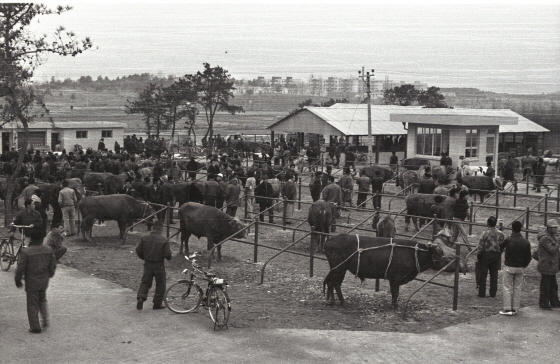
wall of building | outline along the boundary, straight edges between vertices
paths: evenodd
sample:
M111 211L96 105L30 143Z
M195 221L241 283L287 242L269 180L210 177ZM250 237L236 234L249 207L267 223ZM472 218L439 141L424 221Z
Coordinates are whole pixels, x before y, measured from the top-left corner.
M90 147L97 151L98 144L102 136L102 131L107 130L112 130L113 134L112 138L104 138L105 147L109 150L114 150L114 144L117 140L121 147L123 147L124 133L124 128L90 129L85 129L58 129L62 148L68 152L75 151L75 145L79 144L84 150ZM76 138L76 131L87 131L87 138Z
M340 132L322 119L310 111L304 110L294 115L280 123L270 128L273 131L281 133L290 133L299 132L320 134L324 136L325 140L328 140L330 135L340 136Z

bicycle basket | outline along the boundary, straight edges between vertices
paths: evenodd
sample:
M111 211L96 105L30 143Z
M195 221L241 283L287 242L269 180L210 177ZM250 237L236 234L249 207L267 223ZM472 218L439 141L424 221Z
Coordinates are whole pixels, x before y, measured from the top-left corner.
M212 283L215 285L221 285L225 283L224 280L224 279L217 278L213 278Z

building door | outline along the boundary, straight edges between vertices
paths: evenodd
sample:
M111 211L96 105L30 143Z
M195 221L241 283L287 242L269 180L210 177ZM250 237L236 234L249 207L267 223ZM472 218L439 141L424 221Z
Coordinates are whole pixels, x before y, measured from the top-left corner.
M10 149L10 133L8 132L3 132L2 135L2 153L8 152Z
M59 141L59 133L51 133L51 150L53 151L57 150L55 148L57 144Z

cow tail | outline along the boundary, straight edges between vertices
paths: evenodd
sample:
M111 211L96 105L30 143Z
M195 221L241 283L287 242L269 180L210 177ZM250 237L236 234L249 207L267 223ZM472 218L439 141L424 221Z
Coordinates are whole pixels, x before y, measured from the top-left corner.
M326 288L331 279L332 271L329 271L329 272L325 278L323 282L323 294L327 293L326 292Z

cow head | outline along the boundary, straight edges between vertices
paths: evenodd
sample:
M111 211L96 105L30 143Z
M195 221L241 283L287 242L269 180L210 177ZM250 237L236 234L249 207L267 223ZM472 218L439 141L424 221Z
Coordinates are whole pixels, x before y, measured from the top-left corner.
M496 177L493 181L495 186L497 190L502 191L503 191L504 187L503 186L503 182L500 178Z
M245 224L244 224L237 218L233 218L235 219L231 219L229 223L231 227L232 227L234 231L240 232L233 237L237 238L245 238L247 235L247 229L243 229L245 228Z
M143 203L143 214L142 218L145 218L155 213L156 212L153 207L150 203Z
M442 247L441 248L440 244L434 244L430 242L430 243L427 244L428 251L432 254L433 259L440 259L442 258L444 253Z

